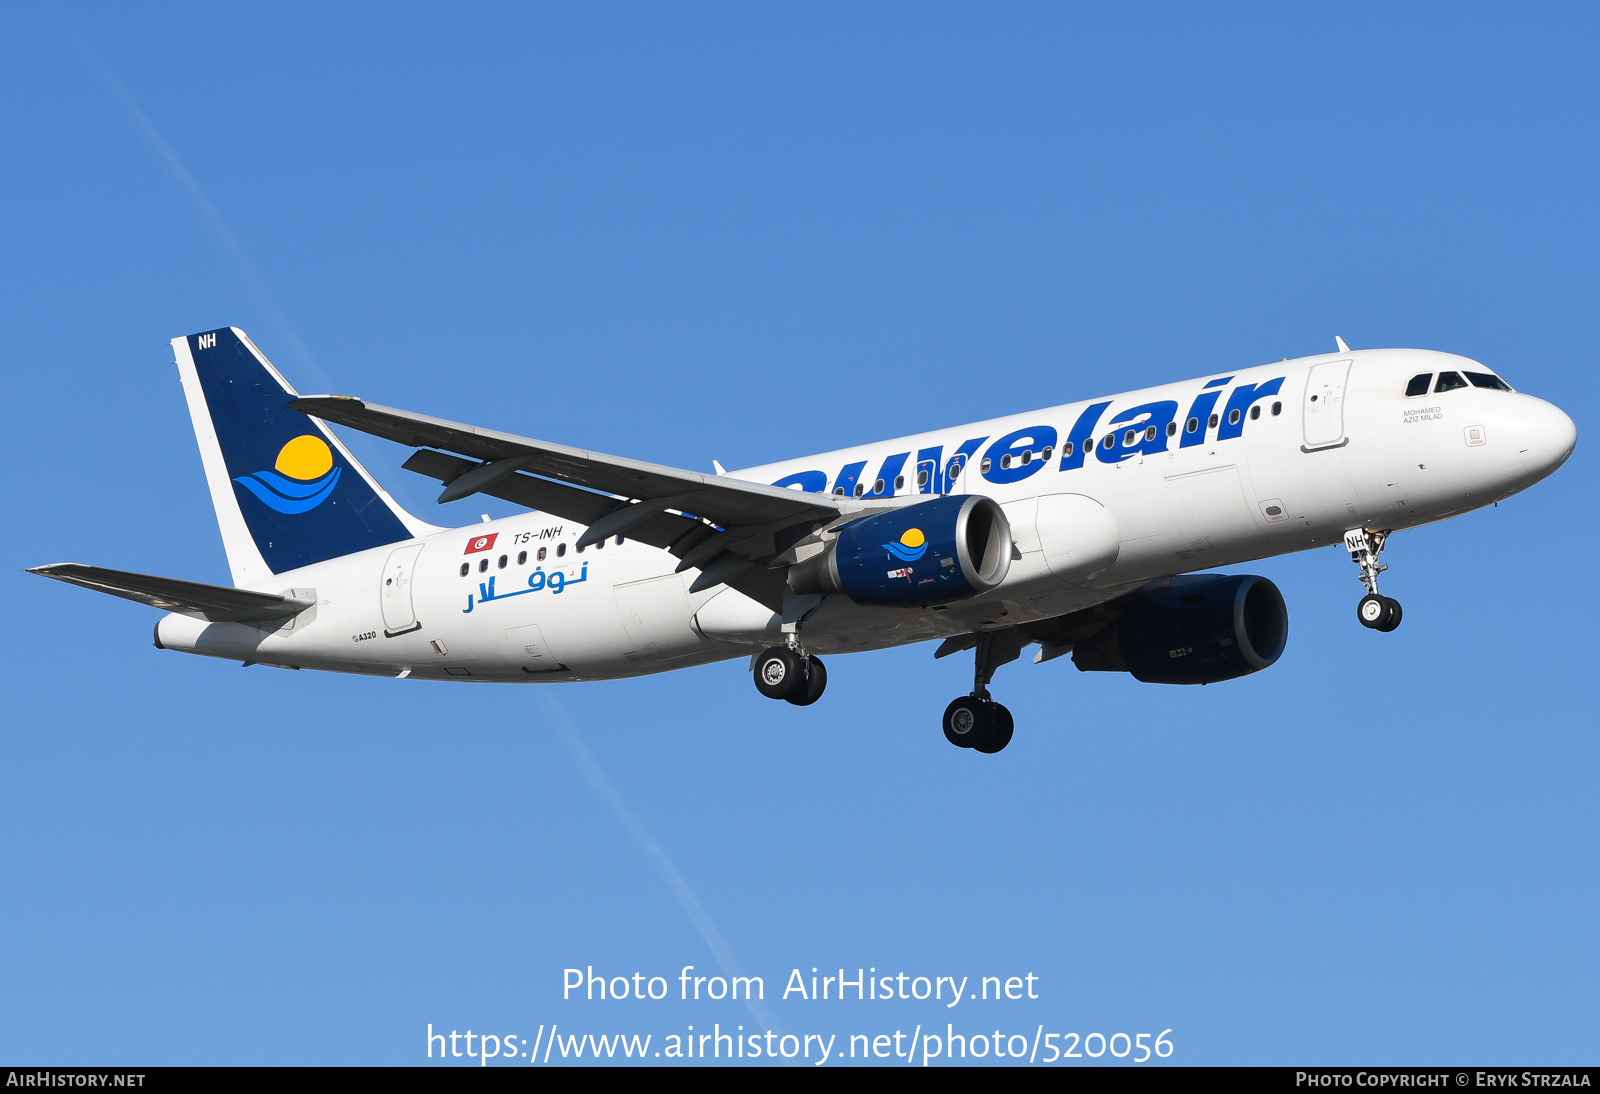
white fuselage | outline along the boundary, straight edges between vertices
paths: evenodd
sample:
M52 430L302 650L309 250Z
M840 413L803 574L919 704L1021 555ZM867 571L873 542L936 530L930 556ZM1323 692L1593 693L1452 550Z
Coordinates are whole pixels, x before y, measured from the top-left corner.
M1406 381L1416 374L1487 370L1468 359L1432 351L1378 350L1306 358L1152 388L734 472L735 478L911 503L940 492L985 494L1003 505L1019 552L1000 588L964 601L929 609L865 607L832 595L806 617L800 634L807 648L823 654L888 647L1054 617L1105 601L1156 578L1339 543L1347 529L1401 530L1475 509L1524 489L1550 473L1569 455L1576 436L1569 418L1548 402L1518 393L1472 387L1406 398ZM325 561L257 584L263 591L315 590L316 607L278 628L164 616L156 635L164 648L289 667L421 678L524 682L616 678L746 655L778 639L779 616L725 585L689 594L696 570L674 573L678 560L666 551L626 539L577 550L581 525L531 512ZM951 479L950 460L963 450L967 458ZM492 548L471 551L476 540L493 536Z

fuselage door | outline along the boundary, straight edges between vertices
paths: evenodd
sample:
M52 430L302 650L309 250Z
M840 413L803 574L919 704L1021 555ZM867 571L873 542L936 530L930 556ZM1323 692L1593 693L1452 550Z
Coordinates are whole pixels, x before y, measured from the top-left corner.
M1342 445L1345 440L1343 413L1345 387L1352 361L1343 360L1318 364L1309 373L1303 406L1305 448L1309 450Z
M398 548L391 552L385 564L380 585L380 596L386 637L392 637L420 629L421 625L415 618L412 594L412 583L418 557L426 544L415 543Z
M960 453L951 458L946 468L946 475L943 493L948 494L959 494L965 492L963 477L967 468L967 458Z

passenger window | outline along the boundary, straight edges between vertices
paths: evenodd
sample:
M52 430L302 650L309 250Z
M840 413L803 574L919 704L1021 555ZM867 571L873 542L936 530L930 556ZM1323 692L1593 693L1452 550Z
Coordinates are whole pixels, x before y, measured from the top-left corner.
M990 472L992 465L991 459L986 457L982 461L980 467L981 473L986 474Z
M903 475L898 475L895 480L895 490L898 491L904 488L905 483L905 479Z
M1500 390L1509 392L1514 390L1507 383L1497 376L1485 373L1468 372L1464 374L1474 387L1483 389Z
M1261 415L1261 409L1259 405L1251 407L1250 416L1252 420L1258 420Z
M497 568L503 569L507 566L508 558L505 554L498 557Z
M624 537L620 535L615 537L615 542L617 546L623 545L625 541Z
M1191 434L1196 433L1199 428L1199 419L1196 417L1190 417L1186 424L1186 431Z
M582 554L586 548L586 545L581 544L577 546L577 553Z
M1053 454L1053 447L1048 445L1044 447L1041 453L1041 460L1047 462L1050 460Z
M1216 428L1220 420L1218 414L1214 413L1209 416L1209 428Z
M527 561L528 553L523 551L518 553L517 564L520 566L525 565Z
M1230 425L1235 425L1239 424L1241 417L1240 411L1237 408L1229 412L1228 420Z
M1115 444L1115 434L1107 433L1102 440L1102 448L1109 451Z
M1282 411L1282 402L1273 402L1271 412L1273 416L1279 416Z
M547 548L542 546L538 549L537 556L537 560L541 562L545 560L547 556Z
M603 548L606 542L603 538L594 545L596 550L604 549Z
M470 569L470 564L466 563L463 563L460 568L460 576L464 577L468 576Z
M1466 380L1458 373L1453 371L1441 372L1434 389L1436 393L1464 388L1468 386Z
M1152 441L1156 439L1157 433L1157 427L1151 425L1146 428L1145 437L1146 441Z
M1063 457L1069 457L1073 455L1075 448L1074 442L1070 440L1064 443L1062 450Z
M927 470L922 470L918 472L917 479L917 484L919 487L926 486L928 482L929 476Z
M486 557L479 562L479 572L482 573L487 571L489 564L489 559Z
M556 553L557 557L563 557L567 550L567 544L564 542L557 544Z
M1405 397L1415 397L1428 394L1433 373L1415 375L1408 383L1405 392Z
M882 478L875 480L873 491L874 495L883 495L885 484Z

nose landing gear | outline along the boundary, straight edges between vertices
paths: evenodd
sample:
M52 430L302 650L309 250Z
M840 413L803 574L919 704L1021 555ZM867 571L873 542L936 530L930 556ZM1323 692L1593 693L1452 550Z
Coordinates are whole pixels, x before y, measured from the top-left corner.
M1344 537L1345 545L1360 570L1360 580L1368 591L1358 604L1358 620L1365 627L1383 632L1391 632L1400 625L1403 613L1398 601L1380 594L1378 590L1378 575L1389 568L1377 561L1389 533L1358 528L1346 532Z

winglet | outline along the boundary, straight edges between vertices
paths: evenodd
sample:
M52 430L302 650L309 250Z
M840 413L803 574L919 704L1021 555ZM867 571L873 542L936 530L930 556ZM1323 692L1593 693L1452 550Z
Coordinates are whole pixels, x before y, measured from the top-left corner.
M1337 348L1340 353L1347 353L1351 352L1348 346L1342 338L1342 337L1336 335L1335 338Z

